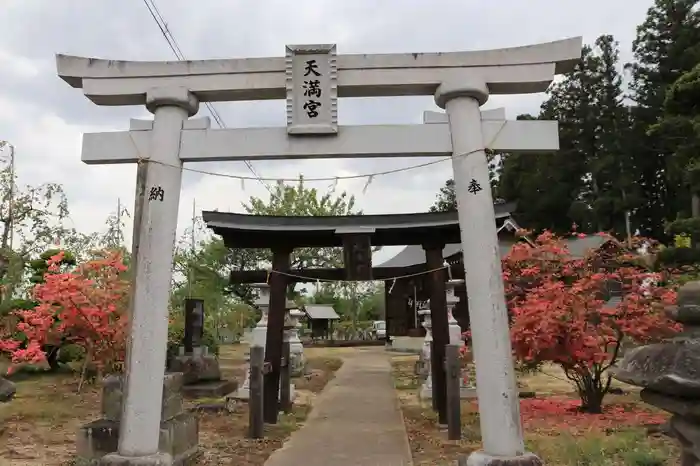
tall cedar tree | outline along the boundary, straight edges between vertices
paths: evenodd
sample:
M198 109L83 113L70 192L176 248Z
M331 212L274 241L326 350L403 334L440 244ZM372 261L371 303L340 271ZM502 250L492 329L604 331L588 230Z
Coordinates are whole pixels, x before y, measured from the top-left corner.
M607 230L622 233L625 227L624 210L628 207L624 200L630 197L628 158L624 151L624 139L628 132L628 118L622 103L621 77L618 71L618 55L617 44L612 36L604 35L595 40L595 48L586 45L582 51L582 59L575 69L550 87L547 100L543 103L538 118L559 121L560 150L554 153L512 154L503 158L497 190L499 195L507 200L517 200L521 207L519 219L523 225L536 230L547 229L561 234L570 231L572 223L579 225L579 231Z
M641 199L633 216L634 223L643 235L659 238L664 238L664 225L678 215L687 216L690 212L690 192L684 180L683 170L676 169L673 157L673 143L650 130L663 116L664 103L668 89L680 76L689 71L700 62L700 14L697 7L698 0L656 0L647 13L646 19L637 29L637 35L633 45L635 62L628 65L631 75L630 96L636 105L632 109L633 136L629 143Z

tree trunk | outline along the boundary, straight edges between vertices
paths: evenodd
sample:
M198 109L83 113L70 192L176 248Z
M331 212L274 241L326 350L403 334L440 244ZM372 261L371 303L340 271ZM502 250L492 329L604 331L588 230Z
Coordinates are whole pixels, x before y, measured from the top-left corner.
M700 217L700 194L693 192L691 199L691 217L696 218ZM697 234L691 234L691 247L700 248L700 242Z
M44 349L46 356L47 362L51 371L55 371L59 369L60 365L58 359L59 354L60 346L45 346Z
M583 391L579 391L579 395L581 399L581 412L592 414L601 414L603 411L602 404L605 393L597 387L589 387Z

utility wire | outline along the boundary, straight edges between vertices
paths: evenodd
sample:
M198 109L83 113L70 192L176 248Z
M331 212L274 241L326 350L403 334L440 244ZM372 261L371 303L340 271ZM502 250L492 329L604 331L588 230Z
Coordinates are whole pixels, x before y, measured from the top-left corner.
M400 173L441 163L459 157L466 157L474 153L486 150L496 140L507 123L504 121L492 141L483 148L479 148L462 154L457 154L419 164L377 172L353 175L311 178L302 178L307 182L333 182L333 189L340 180L346 180L367 179L362 192L364 194L375 177ZM149 159L143 156L130 133L130 140L138 156L137 164L149 163L153 163L180 169L206 175L216 176L240 180L243 190L245 181L255 179L262 182L267 181L275 181L279 183L290 181L298 181L301 177L293 178L282 177L270 178L263 178L259 176L254 177L223 173L177 166L163 162Z
M172 51L178 60L183 61L187 61L181 49L174 36L168 27L167 23L156 4L154 0L142 0L149 12ZM226 128L225 122L217 110L211 102L203 102L220 128ZM254 176L266 189L272 195L272 190L269 185L265 182L255 169L250 161L244 160L245 164Z

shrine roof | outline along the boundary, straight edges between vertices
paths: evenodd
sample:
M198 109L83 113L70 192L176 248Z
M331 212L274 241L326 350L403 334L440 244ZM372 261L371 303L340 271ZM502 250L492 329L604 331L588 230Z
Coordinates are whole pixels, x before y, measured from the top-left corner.
M211 211L203 211L203 218L208 227L215 233L222 236L227 247L250 248L268 248L278 245L286 244L295 247L339 247L343 245L343 235L362 233L370 234L372 246L395 245L419 245L431 240L438 239L446 243L459 243L460 235L457 212L437 212L402 214L359 215L337 216L267 216ZM511 212L515 210L515 203L493 204L497 218L509 217Z

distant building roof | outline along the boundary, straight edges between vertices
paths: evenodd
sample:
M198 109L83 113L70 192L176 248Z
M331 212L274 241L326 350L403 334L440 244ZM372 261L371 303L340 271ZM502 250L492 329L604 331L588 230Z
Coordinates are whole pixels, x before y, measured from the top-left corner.
M304 306L304 310L307 315L309 319L316 320L339 320L340 318L338 314L335 311L332 305L312 304Z
M425 252L421 246L413 245L406 247L395 256L378 265L378 267L408 267L425 263ZM608 238L602 237L598 235L590 235L583 238L574 237L564 240L572 257L580 258L584 257L589 250L597 248L608 241ZM517 240L514 238L508 238L499 240L499 251L502 258L510 251ZM443 258L446 259L461 253L461 244L447 244L443 249Z

